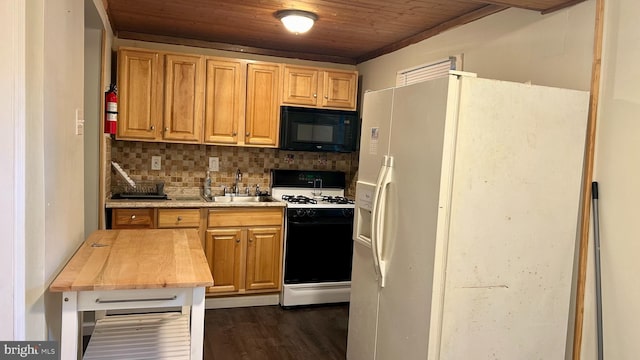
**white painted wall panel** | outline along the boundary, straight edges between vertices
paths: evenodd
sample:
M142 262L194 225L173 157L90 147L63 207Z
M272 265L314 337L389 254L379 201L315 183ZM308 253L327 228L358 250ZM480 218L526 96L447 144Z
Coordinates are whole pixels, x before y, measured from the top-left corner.
M24 54L25 44L25 1L3 0L0 3L0 80L0 106L3 110L2 121L3 129L0 133L0 162L2 166L0 173L0 186L3 190L0 194L0 228L3 232L1 244L0 261L0 303L0 325L0 340L20 340L24 338L24 275L21 270L24 266L24 205L25 197L24 184L25 128L24 124L25 80Z
M640 13L640 3L636 0L607 0L605 4L605 31L599 120L598 124L595 173L595 178L599 183L599 191L603 305L604 359L636 359L640 353L640 343L637 338L640 331L640 284L638 277L640 266L638 259L640 252L640 208L640 181L640 90L638 58L640 54L640 28L637 23ZM594 336L585 337L583 360L595 359L596 340ZM587 322L586 334L595 334L594 322ZM594 270L591 266L588 271L591 277Z

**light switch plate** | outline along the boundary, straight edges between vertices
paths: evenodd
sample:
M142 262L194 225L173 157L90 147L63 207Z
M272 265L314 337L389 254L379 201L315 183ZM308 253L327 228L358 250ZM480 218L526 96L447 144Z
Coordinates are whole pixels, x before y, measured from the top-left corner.
M161 170L161 156L152 156L151 167L152 170Z
M78 135L83 135L84 133L84 121L85 123L84 117L84 113L83 109L79 108L76 108L75 113L75 134Z
M217 157L209 157L209 170L212 171L216 172L219 171L219 158Z

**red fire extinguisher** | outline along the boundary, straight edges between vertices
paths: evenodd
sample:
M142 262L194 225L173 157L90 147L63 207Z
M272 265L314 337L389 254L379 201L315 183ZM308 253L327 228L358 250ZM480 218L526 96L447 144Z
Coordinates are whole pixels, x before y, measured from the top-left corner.
M117 113L118 115L117 104L118 100L117 93L117 89L115 84L110 84L109 90L105 94L105 112L104 133L111 134L116 134L117 126Z

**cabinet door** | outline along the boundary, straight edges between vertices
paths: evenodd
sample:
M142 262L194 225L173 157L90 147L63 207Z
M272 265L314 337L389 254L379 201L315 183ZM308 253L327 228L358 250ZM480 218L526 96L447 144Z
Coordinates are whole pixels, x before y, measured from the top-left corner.
M240 289L242 251L242 229L210 229L206 231L205 242L205 253L214 281L214 286L207 289L207 291L212 293L225 292L236 292Z
M246 290L252 290L275 289L280 289L280 279L281 227L271 227L269 228L249 228L247 231L247 253L246 276Z
M203 58L199 56L168 54L165 57L165 71L164 88L165 92L164 111L164 126L163 139L172 140L188 142L201 142L203 119L204 73Z
M301 105L317 106L318 97L318 75L319 71L316 69L302 67L288 66L284 66L283 103Z
M205 97L205 130L204 143L227 144L238 144L239 121L244 119L244 96L243 85L245 81L244 75L242 71L242 63L239 61L225 61L221 60L207 59L206 64Z
M118 52L118 81L119 101L117 135L118 139L153 140L159 138L162 121L161 102L161 82L159 62L159 56L158 52L124 49Z
M277 145L279 125L279 112L280 76L280 65L276 64L260 63L249 63L247 69L247 94L245 140L245 144L250 145L259 145L269 147L274 147Z
M355 110L356 104L357 78L357 72L329 71L325 71L324 76L322 106L327 107L350 109Z

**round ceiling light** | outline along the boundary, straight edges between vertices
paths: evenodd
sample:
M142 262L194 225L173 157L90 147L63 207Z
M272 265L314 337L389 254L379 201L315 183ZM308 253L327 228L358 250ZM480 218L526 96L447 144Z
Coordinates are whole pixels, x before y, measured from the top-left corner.
M310 30L314 23L319 17L315 14L307 11L297 10L281 10L274 13L275 17L279 19L284 25L287 30L296 34L300 34L305 33Z

